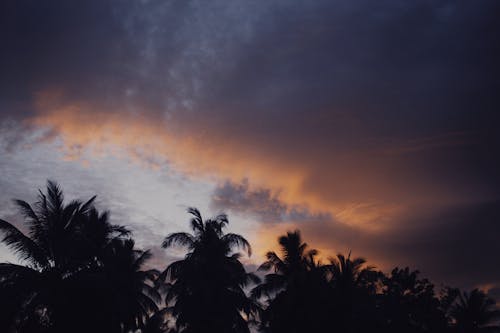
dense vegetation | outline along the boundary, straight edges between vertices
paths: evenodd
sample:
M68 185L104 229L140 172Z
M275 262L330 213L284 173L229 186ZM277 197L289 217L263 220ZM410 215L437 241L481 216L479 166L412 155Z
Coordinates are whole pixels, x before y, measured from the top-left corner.
M25 219L21 230L5 220L0 220L0 230L4 243L17 253L22 264L0 263L0 331L16 333L69 332L104 332L108 333L135 332L149 333L248 332L253 329L271 333L316 332L489 332L500 331L496 325L499 315L494 302L481 291L462 292L452 287L437 291L431 282L408 268L396 268L385 274L366 264L365 259L338 254L325 264L318 262L316 251L303 242L299 231L289 232L279 238L280 253L269 252L259 270L267 273L262 280L254 273L248 272L240 261L242 254L251 255L251 246L241 235L223 232L228 223L227 216L221 215L205 221L198 210L190 208L192 233L173 233L167 236L162 245L166 250L173 245L185 246L187 252L184 259L172 263L163 270L145 269L151 252L136 249L130 231L122 226L111 224L107 212L99 213L93 205L94 197L87 202L73 201L66 204L61 189L49 180L46 192L40 192L38 202L32 205L20 200L15 201Z

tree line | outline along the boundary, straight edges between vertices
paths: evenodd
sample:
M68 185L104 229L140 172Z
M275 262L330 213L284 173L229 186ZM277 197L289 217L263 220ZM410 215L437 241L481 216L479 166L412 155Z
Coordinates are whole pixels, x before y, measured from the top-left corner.
M137 249L129 228L111 223L107 212L99 212L93 204L95 197L85 202L76 200L67 203L59 186L54 182L48 181L46 192L39 191L38 201L32 205L22 200L14 200L25 221L20 228L0 218L0 231L3 243L18 255L20 264L0 263L0 331L11 333L93 332L120 333L130 332L153 333L246 333L253 331L277 333L314 332L497 332L500 315L493 300L478 289L467 292L448 287L437 290L431 282L408 268L396 268L386 274L366 264L365 259L339 254L324 264L318 260L318 251L310 248L302 239L299 231L291 231L279 238L280 253L269 252L258 270L263 273L247 272L240 259L242 255L251 255L251 246L242 235L224 232L229 222L226 214L204 220L197 209L189 208L191 233L179 232L167 235L162 244L165 250L175 245L186 248L186 257L160 269L146 269L151 251Z

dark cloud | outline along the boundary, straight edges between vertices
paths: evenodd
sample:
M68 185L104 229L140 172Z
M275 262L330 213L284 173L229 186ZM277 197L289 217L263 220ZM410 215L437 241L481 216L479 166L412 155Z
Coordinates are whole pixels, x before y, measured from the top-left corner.
M108 107L119 106L124 111L133 111L136 106L160 105L164 99L157 94L170 92L161 83L161 76L168 67L171 52L164 52L159 56L164 67L158 68L155 63L149 63L150 52L161 52L163 48L171 50L175 44L171 37L183 6L180 1L167 3L159 9L159 2L113 1L114 0L74 2L70 3L58 0L43 2L26 0L28 1L2 1L1 20L2 52L0 59L2 66L3 77L0 81L1 89L2 112L16 115L32 113L35 109L34 102L37 93L47 89L62 90L68 99L91 100ZM156 34L161 34L165 40L169 40L168 45L158 45L154 51L148 49ZM155 20L160 14L162 27L157 27ZM130 105L130 110L124 105Z
M306 206L285 204L279 197L279 193L273 193L269 188L263 188L251 189L247 178L238 184L227 181L216 188L211 198L211 205L213 209L220 210L242 215L248 215L259 220L257 221L268 223L291 222L301 222L306 221L310 223L321 221L330 221L332 218L329 213L312 213Z
M239 214L249 214L263 221L276 222L281 221L287 210L287 205L280 201L277 196L273 195L269 189L258 189L253 191L249 189L249 184L247 179L240 184L234 184L229 181L217 187L211 199L211 205L214 209L233 212Z
M121 110L134 109L138 112L195 109L176 116L190 120L201 112L205 114L203 125L224 126L228 134L272 138L278 143L293 141L299 145L312 144L347 149L366 144L371 138L400 136L412 138L459 130L476 130L487 125L499 100L496 93L498 86L496 60L500 52L496 38L499 27L494 14L499 10L497 1L484 1L481 5L450 1L426 1L410 4L393 1L351 3L336 1L271 1L261 4L220 1L106 1L70 3L63 1L5 1L2 13L3 66L2 97L5 112L16 109L15 104L30 101L36 92L50 87L63 89L71 98L96 100L107 105L119 105Z
M338 200L340 196L351 200L379 197L380 187L386 187L384 199L393 200L431 190L443 196L454 195L470 196L472 192L497 197L499 158L493 151L499 141L493 124L499 123L494 109L498 104L498 81L488 73L498 72L494 55L500 55L494 35L500 30L492 13L498 11L498 3L488 2L481 6L452 2L421 2L410 5L387 1L354 5L336 2L294 3L264 12L251 42L242 45L236 57L237 65L214 76L215 80L208 80L211 94L205 94L202 105L213 112L199 126L199 130L211 126L224 130L225 136L239 141L243 137L250 142L248 146L264 149L290 166L299 165L308 170L307 189ZM431 140L433 144L414 154L383 156L378 152L397 144L408 145L416 140ZM447 147L439 146L439 136L461 133L462 139Z

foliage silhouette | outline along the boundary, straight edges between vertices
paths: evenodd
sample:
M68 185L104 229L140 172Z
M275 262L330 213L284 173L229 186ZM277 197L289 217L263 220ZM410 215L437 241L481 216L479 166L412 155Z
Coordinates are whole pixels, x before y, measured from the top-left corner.
M150 255L146 252L135 258L139 253L133 249L133 241L123 239L131 233L126 228L110 224L107 213L100 214L93 206L94 197L85 202L75 201L65 204L63 192L55 182L48 180L46 193L39 191L38 200L33 206L22 200L14 200L24 218L27 235L7 221L0 220L0 230L3 234L3 242L17 253L24 265L5 263L0 264L0 290L2 310L7 309L0 323L6 331L21 332L86 332L90 329L95 332L119 332L131 326L131 322L139 324L138 317L143 315L145 310L157 310L151 305L151 295L143 285L131 283L138 281L123 273L138 273L139 267ZM116 304L127 306L127 311L123 313L112 313L108 310L101 312L92 309L104 309L109 303L111 290L115 297L135 293L131 298L136 297L136 302L150 302L139 307L130 307L131 303L119 303L125 300L114 298ZM122 266L121 258L129 259L130 267Z
M434 291L434 287L428 279L419 278L419 271L412 271L407 267L403 269L394 268L390 274L383 277L383 292L380 297L380 307L382 311L381 317L384 322L384 326L387 332L446 332L447 320L440 300Z
M228 223L227 215L219 215L213 219L203 220L200 212L196 209L190 207L189 212L192 216L191 227L193 234L185 233L173 233L167 236L162 245L167 248L175 244L184 246L189 250L184 259L171 263L162 274L162 278L168 278L170 282L166 297L166 303L176 319L175 326L179 332L193 333L200 332L249 332L247 318L252 318L257 310L256 304L245 295L244 288L251 283L259 283L258 277L251 273L247 273L239 259L241 254L233 250L240 248L251 254L250 244L242 236L230 233L224 234L223 230Z
M266 308L262 313L260 330L274 332L303 332L309 330L314 331L325 327L322 319L327 318L322 316L323 306L327 300L325 292L327 288L327 270L314 260L318 252L313 249L307 250L307 244L303 243L300 232L296 230L278 238L282 254L281 258L276 252L268 252L266 256L267 260L258 268L265 271L272 270L273 272L266 275L263 283L255 287L251 293L252 297L257 300L262 299L268 304Z
M161 244L167 250L174 245L186 247L188 251L183 259L170 263L163 272L144 268L151 257L151 252L136 249L131 233L126 227L111 224L108 212L100 213L93 205L95 199L65 203L62 191L55 182L48 181L46 192L39 191L37 202L33 206L22 200L14 201L25 221L21 229L6 221L0 219L1 240L19 256L19 263L0 263L0 331L10 333L88 333L196 333L200 332L249 333L251 325L257 324L260 331L273 333L324 332L356 333L361 332L452 333L499 332L500 313L492 299L478 289L467 292L447 287L439 294L435 292L434 285L417 271L396 267L387 275L368 265L365 259L338 254L325 264L318 260L318 250L308 248L298 230L279 237L280 253L269 252L258 270L267 272L263 282L253 273L248 273L241 261L241 249L251 256L251 247L247 240L238 234L223 233L229 222L225 214L204 221L198 209L190 208L192 233L176 232L168 235Z
M483 292L477 289L472 290L470 293L466 292L461 292L455 289L456 290L451 290L453 300L450 309L450 315L454 332L458 332L463 333L468 332L472 333L487 332L495 332L500 331L499 321L500 317L500 312L495 306L495 302L491 299Z
M376 294L379 283L381 277L381 273L374 270L373 266L367 266L365 258L351 258L350 252L347 257L342 254L337 254L337 256L330 258L330 264L326 266L330 273L329 279L330 291L328 305L335 318L339 332L363 332L377 326L376 315L377 306L376 301Z

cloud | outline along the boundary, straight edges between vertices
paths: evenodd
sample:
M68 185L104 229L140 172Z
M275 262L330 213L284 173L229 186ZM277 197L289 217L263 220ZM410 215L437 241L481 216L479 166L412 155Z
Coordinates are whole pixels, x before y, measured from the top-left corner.
M496 202L500 197L498 113L498 31L498 1L482 1L480 5L449 1L425 1L411 4L398 1L362 2L273 0L262 3L243 1L103 1L68 2L8 1L0 11L2 49L0 61L5 69L0 80L0 109L6 148L13 150L29 149L36 140L60 143L67 159L79 160L89 149L94 159L105 156L123 156L160 169L164 165L190 178L220 184L212 199L213 206L252 215L260 219L290 222L265 227L276 232L263 237L273 243L277 232L297 224L324 248L357 247L382 261L401 253L399 259L418 262L432 259L425 249L436 247L440 252L461 242L445 237L442 248L434 243L425 248L404 230L424 222L425 228L414 233L429 238L437 232L433 226L442 224L431 214L452 207L473 207L479 202ZM448 218L443 223L451 235L458 225ZM443 274L437 264L432 270Z
M240 184L235 184L227 182L217 187L211 199L211 205L215 208L221 210L228 210L237 214L249 214L256 217L260 220L265 221L276 222L281 221L287 210L287 206L278 199L277 195L273 195L269 189L258 189L253 191L249 190L249 184L247 179Z
M224 211L228 210L232 213L252 216L259 221L267 223L310 221L331 220L331 216L327 213L312 213L305 205L290 205L280 200L279 193L272 193L271 189L263 188L251 189L249 183L248 179L244 179L242 182L237 184L227 181L216 188L211 198L211 206L215 209Z
M152 1L127 6L120 2L89 2L70 10L60 3L42 6L40 15L26 9L37 3L14 4L19 20L8 20L10 41L23 36L23 45L11 44L3 56L12 63L22 54L41 54L37 62L16 67L20 72L2 81L30 83L17 90L30 98L6 92L3 101L14 99L27 104L37 123L61 134L75 153L85 143L80 132L99 136L113 124L115 133L137 124L141 129L137 140L131 135L126 145L141 144L144 136L156 137L153 164L168 162L205 168L237 182L246 177L267 186L269 180L262 173L279 170L281 180L271 182L274 191L282 191L283 200L293 202L305 201L318 210L327 205L351 206L353 201L363 206L385 204L391 207L407 206L410 202L445 200L466 201L471 194L495 198L499 182L496 171L499 161L491 154L499 139L490 127L494 122L494 81L485 76L485 68L494 58L495 50L491 32L497 28L492 16L494 1L471 8L465 4L445 2L400 5L396 2L352 4L319 1L314 3L271 1L262 6L244 2ZM167 145L190 146L183 153L176 149L159 147ZM31 22L26 29L15 22L24 20ZM4 107L7 113L20 114L16 108ZM256 163L263 172L253 172Z

